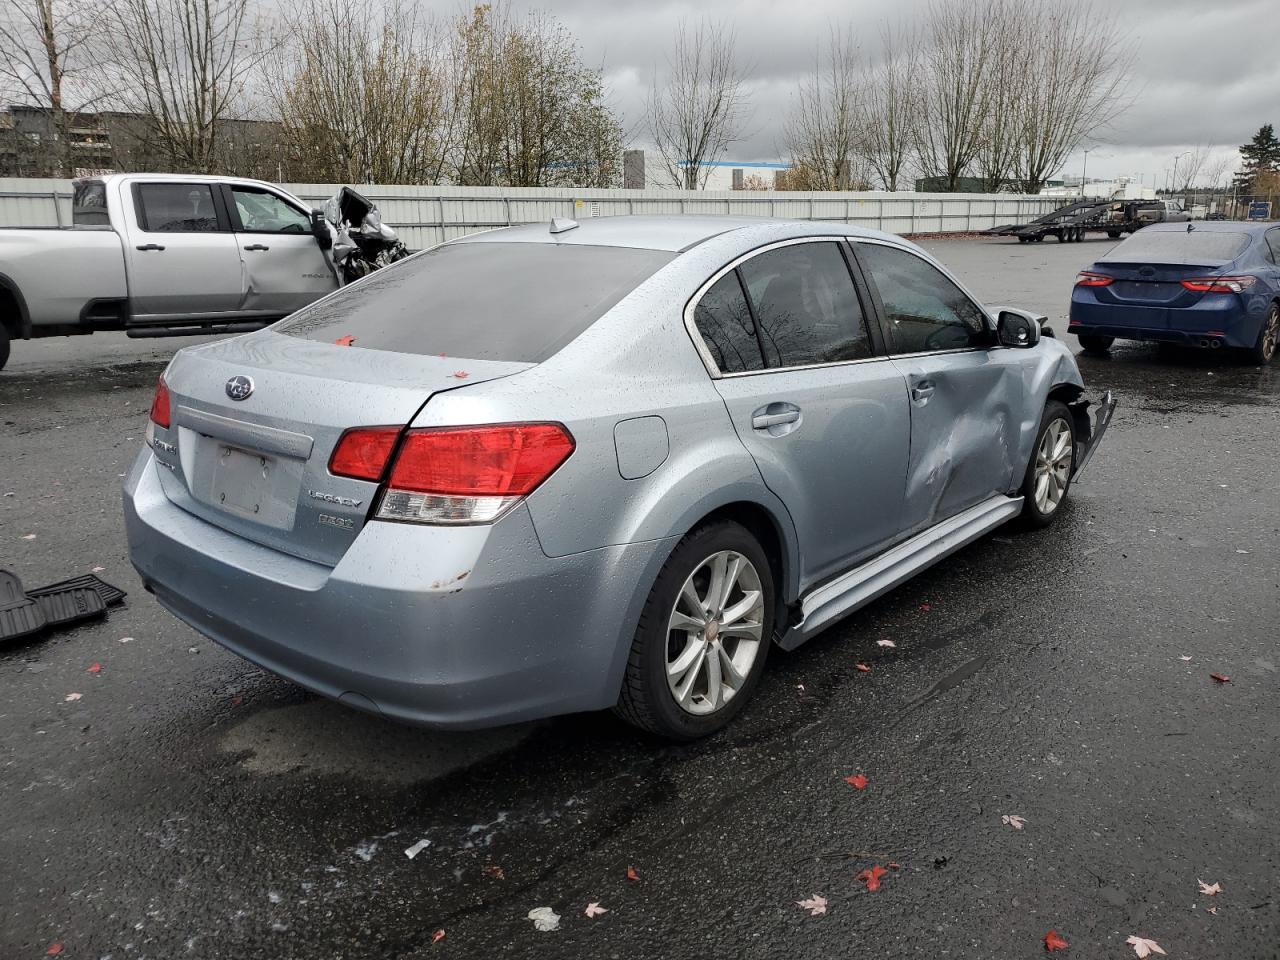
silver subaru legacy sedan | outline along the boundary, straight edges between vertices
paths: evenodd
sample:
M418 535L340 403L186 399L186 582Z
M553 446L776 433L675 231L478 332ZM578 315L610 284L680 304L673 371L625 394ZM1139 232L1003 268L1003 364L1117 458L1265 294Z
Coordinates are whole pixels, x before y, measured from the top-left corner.
M983 306L933 258L902 238L836 224L674 216L604 218L508 228L458 239L410 257L253 334L180 350L158 382L145 448L125 480L124 508L132 560L150 591L180 620L257 665L343 703L410 723L465 729L608 707L647 731L686 740L720 729L742 708L760 679L771 645L789 649L1001 523L1049 524L1110 420L1113 400L1089 401L1072 355L1032 313Z

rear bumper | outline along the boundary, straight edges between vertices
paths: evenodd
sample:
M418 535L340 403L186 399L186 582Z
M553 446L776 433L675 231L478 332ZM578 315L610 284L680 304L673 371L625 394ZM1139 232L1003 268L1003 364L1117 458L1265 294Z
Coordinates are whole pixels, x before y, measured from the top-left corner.
M444 728L476 728L610 706L615 703L641 604L674 539L610 547L559 558L548 558L541 549L523 506L492 526L450 528L369 522L338 565L331 569L249 542L180 509L164 497L150 451L142 452L125 482L124 511L132 562L162 605L193 628L248 660L320 694L405 722Z
M1070 307L1068 333L1147 341L1165 342L1187 346L1215 346L1252 347L1257 340L1262 318L1251 315L1234 295L1206 296L1193 306L1176 308L1170 307L1100 303L1091 291L1076 287Z

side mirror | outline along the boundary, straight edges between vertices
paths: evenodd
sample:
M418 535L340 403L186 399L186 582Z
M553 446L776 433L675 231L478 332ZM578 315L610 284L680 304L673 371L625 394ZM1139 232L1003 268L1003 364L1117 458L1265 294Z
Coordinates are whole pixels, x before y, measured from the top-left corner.
M321 250L328 250L332 247L333 239L329 224L323 212L314 208L311 212L311 231Z
M997 319L996 338L1001 346L1017 348L1029 348L1037 345L1041 337L1040 318L1026 311L1003 309L999 312Z

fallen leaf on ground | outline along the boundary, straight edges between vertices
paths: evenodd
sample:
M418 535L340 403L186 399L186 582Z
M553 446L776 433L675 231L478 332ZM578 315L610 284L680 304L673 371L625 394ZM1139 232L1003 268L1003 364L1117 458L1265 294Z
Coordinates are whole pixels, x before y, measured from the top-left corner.
M890 862L886 865L890 868L896 870L901 869L901 864L894 862Z
M446 938L446 931L443 929L438 929L433 934L431 940L432 944L438 943Z
M877 640L877 645L883 647L892 648L896 647L896 643L890 640L885 639Z
M560 917L551 907L538 907L529 911L528 918L533 921L536 929L542 932L556 931L559 927Z
M926 602L921 604L920 609L926 611L930 611L930 604Z
M55 956L61 954L63 950L63 942L53 942L46 951L46 956Z
M353 345L357 338L351 335L347 335L337 338L334 342L336 345L349 347Z
M1208 908L1208 912L1216 916L1218 913L1218 908L1215 906Z
M466 371L456 371L451 375L455 378L460 379L465 379L469 377L469 373Z
M489 865L484 868L484 874L498 880L505 880L505 874L503 868L497 865Z
M103 668L101 663L94 662L89 668L87 672L94 674L100 673Z
M1185 662L1187 661L1191 661L1193 657L1189 656L1180 656L1179 659Z
M594 918L602 914L609 912L607 908L602 907L599 902L591 902L586 907L584 911L585 916L589 918Z
M1155 941L1134 935L1129 937L1125 942L1133 947L1135 953L1138 958L1145 958L1154 953L1168 956L1165 952Z
M861 790L865 789L869 782L868 778L861 774L844 777L844 781L857 790Z
M868 891L873 892L879 889L881 885L880 879L888 872L885 868L879 865L876 865L871 868L863 871L856 876L855 880L865 883Z
M855 664L855 669L861 672L871 672L872 668L868 665L860 662Z
M1003 823L1012 827L1016 830L1022 830L1026 823L1026 819L1018 815L1003 815L1001 819Z
M77 692L69 693L64 697L64 702L70 702L77 701L82 699L82 694Z
M828 902L827 899L815 893L811 898L798 901L796 901L797 906L809 911L810 916L816 916L825 914Z
M1226 683L1230 682L1230 677L1222 674L1216 673L1211 673L1211 678L1220 683Z
M132 641L134 639L131 637L123 637L118 639L118 643L127 643Z
M405 854L411 860L424 850L428 848L431 844L431 840L425 838L418 841L404 850Z
M1050 930L1044 937L1045 948L1049 952L1065 949L1069 947L1069 942L1054 930Z
M92 573L104 572L106 568L102 566L95 566L90 569Z
M36 534L28 534L23 536L20 538L26 541L31 541L36 539Z
M1198 880L1201 893L1206 895L1213 896L1223 891L1219 883L1215 882L1212 884L1207 884L1202 880Z
M634 866L628 866L626 873L626 879L634 881L639 881L640 877Z

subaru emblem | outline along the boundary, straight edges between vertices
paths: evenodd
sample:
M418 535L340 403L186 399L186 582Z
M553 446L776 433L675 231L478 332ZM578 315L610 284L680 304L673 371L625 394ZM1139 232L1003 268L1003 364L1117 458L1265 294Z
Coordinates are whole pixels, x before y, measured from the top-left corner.
M254 384L252 378L242 375L238 375L231 378L226 382L225 389L227 396L234 401L242 401L248 398L254 391Z

